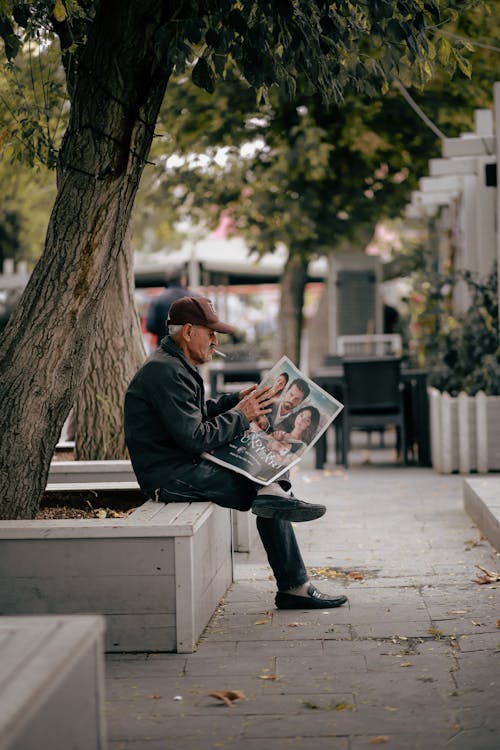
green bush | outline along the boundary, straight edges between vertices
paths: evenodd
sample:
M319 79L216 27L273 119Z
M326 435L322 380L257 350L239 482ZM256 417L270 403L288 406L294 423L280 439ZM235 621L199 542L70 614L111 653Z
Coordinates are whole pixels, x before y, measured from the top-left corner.
M500 341L498 299L498 275L496 267L484 281L470 272L456 273L452 283L455 284L462 280L466 282L471 298L471 304L465 312L457 316L445 315L441 316L436 338L436 345L428 361L429 373L429 383L440 390L456 395L462 391L474 396L480 389L488 395L500 395Z

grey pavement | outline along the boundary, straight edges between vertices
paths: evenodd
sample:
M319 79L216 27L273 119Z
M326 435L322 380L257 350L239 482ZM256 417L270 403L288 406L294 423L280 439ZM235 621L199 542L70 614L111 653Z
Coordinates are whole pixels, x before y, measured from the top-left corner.
M110 750L263 750L268 749L359 750L381 744L393 750L500 750L500 582L482 586L474 581L481 573L478 564L491 571L500 571L500 557L463 510L463 476L436 474L432 469L397 465L388 450L353 454L354 464L347 470L332 467L315 472L311 455L292 473L296 496L328 505L323 519L295 526L305 561L318 588L326 592L347 594L350 602L339 610L279 611L274 608L274 584L260 541L252 553L235 555L235 579L193 654L110 655L107 660L107 719ZM245 696L229 706L209 694L225 690L240 691Z

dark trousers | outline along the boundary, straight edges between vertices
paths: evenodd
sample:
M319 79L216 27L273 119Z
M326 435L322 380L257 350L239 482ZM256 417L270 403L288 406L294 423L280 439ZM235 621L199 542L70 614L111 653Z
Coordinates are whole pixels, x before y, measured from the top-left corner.
M171 478L168 488L161 488L156 499L166 502L184 501L197 499L210 500L220 506L241 511L249 510L260 486L241 475L205 459L201 459L186 467L186 472ZM308 577L292 525L289 521L257 517L257 528L277 583L278 589L282 591L297 587L307 581Z

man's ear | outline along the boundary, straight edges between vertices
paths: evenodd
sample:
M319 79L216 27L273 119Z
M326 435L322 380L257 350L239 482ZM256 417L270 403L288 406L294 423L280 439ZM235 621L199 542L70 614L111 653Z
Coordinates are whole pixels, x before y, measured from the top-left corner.
M193 326L191 323L187 323L183 325L181 332L182 338L187 341L190 341L191 337L191 333Z

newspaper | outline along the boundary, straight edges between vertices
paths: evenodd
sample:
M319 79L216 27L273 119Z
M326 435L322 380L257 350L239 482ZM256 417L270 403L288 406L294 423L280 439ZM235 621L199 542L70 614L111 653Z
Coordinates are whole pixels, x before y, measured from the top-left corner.
M271 412L257 422L253 421L249 429L228 444L211 452L201 454L205 458L241 474L262 485L268 485L294 466L313 445L341 412L343 405L306 376L286 357L282 357L263 377L260 385L281 387Z

